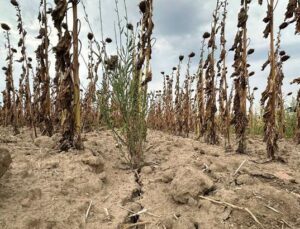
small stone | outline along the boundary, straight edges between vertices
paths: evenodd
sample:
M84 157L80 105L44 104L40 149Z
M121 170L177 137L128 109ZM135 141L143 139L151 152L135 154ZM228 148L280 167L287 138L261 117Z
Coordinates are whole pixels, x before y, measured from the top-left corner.
M122 145L118 143L114 146L118 149L122 148Z
M170 169L170 170L165 171L162 175L161 180L163 183L169 183L174 179L175 175L175 171Z
M46 224L46 228L49 229L56 228L57 226L57 222L55 221L47 221Z
M128 203L126 206L127 209L132 211L133 212L138 212L142 210L142 207L140 203L134 202L130 202L132 203Z
M51 138L53 140L51 141L58 143L61 138L61 134L59 133L54 134Z
M99 174L99 179L104 183L108 182L107 181L107 176L105 172L101 172L103 173Z
M193 198L190 197L188 200L188 203L186 203L190 206L193 206L194 207L198 205L198 201Z
M96 157L92 156L94 157L90 157L82 159L82 162L87 165L88 165L92 168L95 173L99 174L103 172L104 170L104 162L103 158L99 156Z
M27 169L22 171L18 174L24 179L24 178L28 178L28 177L32 176L32 171L31 171Z
M21 206L25 208L26 208L30 207L31 202L30 198L26 198L21 201Z
M41 199L42 195L42 190L39 188L35 188L30 190L29 191L27 196L30 200L34 200Z
M67 187L62 187L60 192L65 196L68 196L69 195L69 191L68 191Z
M254 141L252 139L248 139L248 143L250 144L254 144Z
M172 217L168 217L166 218L161 220L161 224L165 226L166 229L173 229L174 219Z
M222 214L221 213L221 217L223 221L227 220L231 217L232 209L230 208L226 208Z
M152 172L152 168L150 166L147 166L143 167L141 172L144 174L151 174Z
M59 167L59 162L55 161L51 162L47 162L46 167L48 169L55 169Z

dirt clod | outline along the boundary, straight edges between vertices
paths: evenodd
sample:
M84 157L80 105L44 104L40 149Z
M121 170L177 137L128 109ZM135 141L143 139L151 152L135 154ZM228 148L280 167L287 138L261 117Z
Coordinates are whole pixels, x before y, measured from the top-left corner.
M213 188L213 182L209 177L199 170L195 169L192 167L183 167L185 168L180 168L176 173L175 177L171 184L171 194L175 201L176 201L180 203L188 203L188 202L190 198L195 199L196 199L198 195L202 195Z
M12 163L12 159L8 149L4 148L0 148L0 179L8 169L11 163Z
M55 143L52 138L51 138L47 136L41 136L37 138L34 141L34 143L37 147L42 148L47 148L52 149L55 145Z
M85 164L90 166L94 172L98 174L103 172L104 170L104 163L103 159L99 156L95 157L90 157L82 159L82 162Z
M160 179L161 181L165 183L169 183L174 179L175 175L175 171L171 169L170 169L166 171L162 174L162 175Z
M243 175L238 176L236 180L236 184L241 185L250 185L254 184L255 181L254 178L253 178L247 174L243 174Z
M146 174L151 174L152 172L152 168L149 166L145 166L144 168L143 166L141 173Z

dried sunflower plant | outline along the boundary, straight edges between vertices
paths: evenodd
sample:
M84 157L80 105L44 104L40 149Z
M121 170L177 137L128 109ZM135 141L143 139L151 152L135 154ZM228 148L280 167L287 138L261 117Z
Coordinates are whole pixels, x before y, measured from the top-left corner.
M21 76L19 82L19 89L18 102L19 118L20 122L30 126L34 131L34 135L37 136L36 130L35 128L33 115L32 108L31 96L30 81L30 69L32 69L32 63L31 65L32 58L28 57L26 46L26 39L27 31L25 30L20 6L17 0L11 0L11 4L15 7L17 14L16 13L18 25L17 26L20 37L18 42L18 46L21 50L21 58L16 62L22 63L22 71ZM23 98L25 98L24 105L25 109L23 114Z
M287 6L285 14L285 21L280 25L280 29L284 29L290 25L291 24L296 24L295 29L295 34L300 34L300 1L298 0L289 0ZM296 132L295 139L298 144L300 144L300 90L299 90L297 95L296 104L296 115L297 119ZM285 53L283 54L281 58L282 61L286 61L290 57L285 55ZM292 83L300 84L300 78L296 78Z
M41 131L43 135L52 136L53 134L53 128L51 116L52 116L51 111L50 86L50 82L49 65L50 67L49 58L49 36L48 15L52 11L47 9L47 0L42 0L40 3L40 11L38 17L40 24L40 29L38 34L37 39L41 40L41 44L40 44L35 52L36 54L37 63L36 74L36 78L37 84L35 88L39 87L40 93L33 93L38 97L34 104L39 107L39 109L35 108L35 113L38 113L36 118L36 122L40 125Z
M54 82L57 88L57 92L56 99L57 99L56 110L60 112L60 121L62 136L60 140L60 150L65 151L69 150L70 148L83 149L83 144L81 138L81 119L80 96L79 65L78 59L79 53L79 45L78 34L79 34L77 10L78 1L74 0L68 2L65 0L56 1L55 9L51 13L54 25L58 32L58 44L53 48L56 58L56 63L55 67L56 71ZM73 24L72 32L70 30L67 21L68 4L71 4ZM71 49L73 45L73 54L71 54Z
M209 144L215 145L219 143L219 138L217 133L216 112L217 114L216 97L216 89L215 80L216 76L215 65L215 53L217 48L216 43L216 37L218 30L219 15L221 7L221 1L218 0L215 9L213 13L213 19L211 29L210 37L208 41L208 45L209 51L205 65L206 71L205 69L206 89L206 104L205 127L205 141Z
M248 125L247 106L247 94L249 82L249 77L254 75L254 72L250 73L247 68L251 66L247 64L247 57L253 53L254 53L254 49L248 49L247 26L249 5L247 0L241 2L242 3L240 11L238 17L238 31L236 35L233 47L230 49L235 51L233 68L235 70L232 76L235 77L234 82L235 88L235 92L233 108L233 118L231 122L235 128L236 136L238 143L237 153L246 153L247 146L246 141L246 133Z
M228 150L232 149L231 148L230 133L230 109L228 101L228 85L227 72L228 74L226 63L227 52L226 47L226 25L227 11L228 1L226 0L225 1L221 3L223 8L221 26L221 30L220 41L221 51L219 60L217 64L218 70L218 74L220 78L219 95L219 106L220 124L220 128L224 136L225 144L225 148Z
M278 150L278 141L279 137L278 122L276 115L276 113L278 106L278 97L277 93L281 90L281 84L278 76L282 77L280 74L280 68L278 68L277 59L277 55L275 47L274 36L274 19L275 1L273 0L268 1L267 15L264 19L265 24L266 22L266 27L264 31L264 37L267 38L269 37L270 41L269 56L267 62L264 64L263 69L268 65L270 65L270 71L268 79L268 83L266 88L264 92L262 93L261 104L264 108L263 121L264 119L264 140L267 145L267 154L270 159L273 160L275 159L275 155Z
M1 27L3 29L6 42L7 56L6 60L7 62L7 66L2 68L5 73L6 79L6 88L4 92L3 91L4 102L3 107L5 112L4 115L4 124L5 126L9 125L13 125L14 134L18 134L19 132L19 128L17 110L16 97L16 93L14 84L13 71L13 66L14 54L17 53L17 50L13 48L11 44L10 33L10 28L7 24L3 23L2 22Z

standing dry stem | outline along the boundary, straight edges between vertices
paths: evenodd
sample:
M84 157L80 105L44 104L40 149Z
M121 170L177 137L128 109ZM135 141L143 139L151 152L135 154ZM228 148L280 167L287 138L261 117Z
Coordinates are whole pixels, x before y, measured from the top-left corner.
M277 127L276 118L277 96L278 88L276 76L277 75L276 66L276 60L274 40L274 0L270 0L268 6L268 15L269 21L266 27L264 34L266 38L270 35L270 48L269 52L270 70L270 74L268 78L268 84L266 90L263 92L261 102L264 107L264 113L263 117L265 125L264 128L264 139L267 145L267 153L269 158L275 159L275 154L278 149L277 141L279 136Z
M208 42L208 46L211 50L207 58L208 65L206 71L206 113L205 119L206 126L205 131L206 129L206 134L205 139L207 143L213 145L218 143L219 139L217 134L216 115L217 110L216 103L216 98L215 75L215 60L216 40L217 26L219 18L219 11L221 7L220 1L218 0L213 15L213 20L210 39Z

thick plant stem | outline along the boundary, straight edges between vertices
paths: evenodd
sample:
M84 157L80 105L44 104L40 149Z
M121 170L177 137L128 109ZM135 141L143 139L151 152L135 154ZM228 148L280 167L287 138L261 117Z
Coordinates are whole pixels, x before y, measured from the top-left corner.
M270 74L268 80L268 85L266 90L263 94L262 100L263 104L267 101L266 106L264 110L264 121L265 125L264 130L264 139L267 145L267 154L270 159L275 159L275 153L277 152L278 148L277 142L278 138L278 133L276 119L277 94L278 88L277 89L276 71L275 51L274 38L274 0L270 0L268 7L271 12L269 16L271 17L269 22L270 30L270 51L269 55L270 65Z
M78 25L77 4L77 0L73 0L72 2L73 16L73 66L74 94L74 106L73 110L74 120L74 132L75 130L74 137L74 144L76 149L81 149L83 148L83 144L81 138L81 120L80 99L80 87L79 70L79 66L78 57L79 53L78 44Z
M26 36L27 32L24 30L24 26L21 11L19 4L16 7L17 15L19 24L18 25L19 32L20 36L19 46L21 47L23 60L22 63L23 64L22 68L23 72L20 81L20 85L23 89L24 86L25 91L21 90L20 97L19 99L22 100L22 93L24 93L25 97L25 113L27 124L29 124L31 128L33 131L34 136L37 137L36 129L34 123L32 110L31 97L30 83L29 74L29 66L31 66L29 62L26 50L26 43L25 45ZM23 80L25 80L25 84L23 86Z
M296 140L297 144L300 144L300 90L298 91L297 102L297 123L296 136Z
M276 77L276 72L274 46L274 16L272 11L271 27L270 40L270 52L271 72L271 87L270 102L269 109L274 112L271 112L271 117L267 120L267 127L265 128L272 128L275 133L271 136L267 136L268 132L266 130L265 134L267 138L267 152L269 157L273 159L274 159L275 155L277 142L276 123L276 111L275 113L276 107ZM274 0L270 0L270 7L273 11L274 7Z
M227 150L231 149L230 134L230 109L228 101L228 88L227 75L226 58L227 54L226 47L226 38L225 34L226 30L227 6L228 4L227 0L223 1L223 17L221 25L222 26L221 31L220 43L222 48L220 56L220 62L222 62L222 66L218 67L221 75L220 84L220 88L219 97L220 107L221 121L222 121L221 125L220 125L223 130L223 132L225 140L225 147Z
M248 122L247 117L247 110L246 106L247 98L247 83L248 79L247 58L247 23L244 23L243 30L243 46L242 63L242 67L243 71L241 76L240 87L240 117L243 121L239 131L238 142L238 147L237 152L240 153L245 153L247 148L246 141L246 131ZM244 1L244 8L248 13L248 5L247 1Z
M198 70L197 75L198 79L197 86L197 94L196 98L197 106L196 125L196 138L199 139L204 136L204 129L205 123L204 125L205 119L205 99L204 88L205 82L203 72L204 74L203 65L204 59L203 61L204 55L205 39L203 38L200 55L200 61Z
M182 116L181 101L180 84L180 77L181 65L183 58L183 56L182 55L179 59L176 76L175 91L175 123L176 123L175 127L175 131L176 135L181 135L182 133Z
M7 79L7 89L8 97L10 97L12 93L12 102L11 107L9 111L11 113L7 117L11 116L10 120L10 124L12 124L14 130L14 134L18 134L19 132L19 128L17 111L16 100L16 94L14 85L13 72L13 54L11 45L10 36L9 32L7 30L6 35L7 40L8 56L8 66L6 71ZM7 99L10 101L10 98Z
M44 23L45 33L44 41L45 49L45 56L46 70L46 74L44 79L45 81L44 87L45 99L43 109L44 120L47 134L48 136L52 136L53 132L53 128L51 118L51 108L50 89L50 82L49 67L49 63L48 50L49 46L48 33L48 28L47 9L47 0L44 0L43 3L45 19Z
M216 6L216 8L213 14L213 22L211 31L211 35L208 46L211 47L211 51L208 57L209 63L209 65L206 71L206 93L207 97L206 110L206 132L205 141L209 144L214 145L219 143L219 138L217 134L216 115L217 111L216 102L216 97L215 74L215 59L216 41L215 43L217 29L218 19L218 13L220 9L220 1L218 0Z

